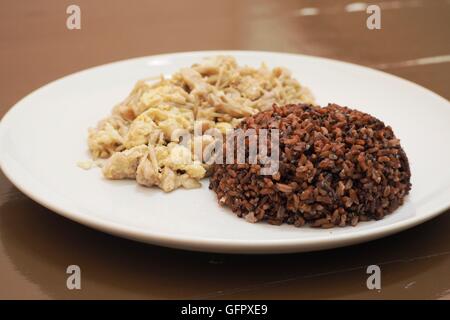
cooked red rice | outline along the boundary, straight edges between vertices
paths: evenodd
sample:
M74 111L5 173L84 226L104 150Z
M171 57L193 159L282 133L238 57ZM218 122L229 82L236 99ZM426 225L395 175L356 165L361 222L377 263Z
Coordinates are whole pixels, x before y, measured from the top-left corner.
M314 227L330 228L336 226L356 225L360 221L382 218L396 209L402 204L411 187L408 159L391 127L366 113L333 104L323 108L316 106L301 104L273 108L245 119L239 126L243 129L279 128L280 132L280 154L279 171L271 176L259 175L259 164L214 164L209 188L216 192L220 204L230 207L240 217L245 217L249 222L265 221L277 225L285 223L301 226L307 223Z

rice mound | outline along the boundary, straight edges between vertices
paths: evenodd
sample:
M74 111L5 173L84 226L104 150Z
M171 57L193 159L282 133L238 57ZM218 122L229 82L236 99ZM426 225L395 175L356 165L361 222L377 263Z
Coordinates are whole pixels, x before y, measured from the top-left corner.
M279 128L279 171L271 176L259 174L260 164L217 164L213 165L209 188L216 192L220 204L230 207L237 215L251 222L265 221L278 225L284 223L293 224L298 227L308 224L314 227L330 228L337 226L355 225L360 221L382 218L402 205L411 187L410 178L411 174L407 157L392 129L371 115L334 104L322 107L305 104L280 106L275 106L271 109L246 118L239 126L242 130ZM230 146L226 143L224 149Z

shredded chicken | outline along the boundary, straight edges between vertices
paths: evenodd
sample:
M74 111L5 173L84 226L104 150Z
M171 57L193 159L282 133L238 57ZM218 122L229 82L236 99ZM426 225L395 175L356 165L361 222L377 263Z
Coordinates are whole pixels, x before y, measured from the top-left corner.
M289 103L314 103L314 99L308 89L302 86L293 78L288 70L278 67L271 70L264 64L257 68L238 66L236 60L230 56L217 56L205 59L202 63L179 70L169 79L162 77L157 82L139 81L126 99L114 108L111 115L98 123L97 127L89 129L88 144L93 159L107 159L103 166L103 175L109 179L136 179L137 183L148 187L157 186L167 192L180 187L191 188L200 187L199 180L207 175L208 165L202 162L194 154L192 144L199 143L204 147L215 140L210 136L193 137L190 147L181 145L178 129L193 135L194 125L201 124L202 132L210 128L216 128L222 133L234 128L243 118L268 109L275 103L281 105Z

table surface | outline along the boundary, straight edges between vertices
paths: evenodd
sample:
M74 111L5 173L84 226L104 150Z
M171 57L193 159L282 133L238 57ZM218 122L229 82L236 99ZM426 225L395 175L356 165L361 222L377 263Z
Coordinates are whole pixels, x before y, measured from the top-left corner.
M450 99L450 0L408 0L375 2L381 6L381 30L369 30L366 26L367 13L351 1L312 0L298 1L239 0L223 1L198 0L186 1L120 1L2 0L0 4L0 116L26 94L50 81L79 70L117 60L166 52L217 49L236 49L282 51L327 57L374 67L418 83ZM450 211L420 226L390 237L351 247L319 252L271 256L225 255L181 251L142 244L98 232L56 215L23 195L0 172L0 298L62 299L79 298L170 299L174 298L325 299L407 298L450 299ZM72 264L80 265L82 272L82 290L66 289L66 267ZM74 2L81 7L81 30L67 30L66 25L66 7ZM381 290L368 290L366 268L373 263L381 267Z

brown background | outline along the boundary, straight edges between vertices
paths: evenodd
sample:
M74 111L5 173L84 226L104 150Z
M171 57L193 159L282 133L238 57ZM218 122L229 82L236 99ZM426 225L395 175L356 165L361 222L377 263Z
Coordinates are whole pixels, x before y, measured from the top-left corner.
M367 14L363 12L345 12L345 6L352 1L317 0L313 1L256 1L240 0L222 1L208 0L173 1L40 0L34 1L1 0L0 5L0 116L27 93L52 80L81 69L121 59L167 52L214 49L248 49L293 52L339 59L378 68L416 82L450 99L450 81L450 0L410 0L371 2L382 6L382 30L366 29ZM145 245L107 235L74 223L51 212L24 196L0 172L0 298L256 298L300 299L305 298L341 299L346 298L409 298L450 299L450 218L449 211L435 219L411 230L383 239L352 247L313 253L270 256L241 256L186 252ZM369 291L366 287L366 267L371 264L380 264L382 272L382 291ZM66 290L66 266L76 264L82 268L82 291ZM66 28L66 9L69 4L79 4L82 14L82 29L71 31ZM300 8L319 7L320 14L302 17ZM437 56L445 57L422 60L417 59Z

